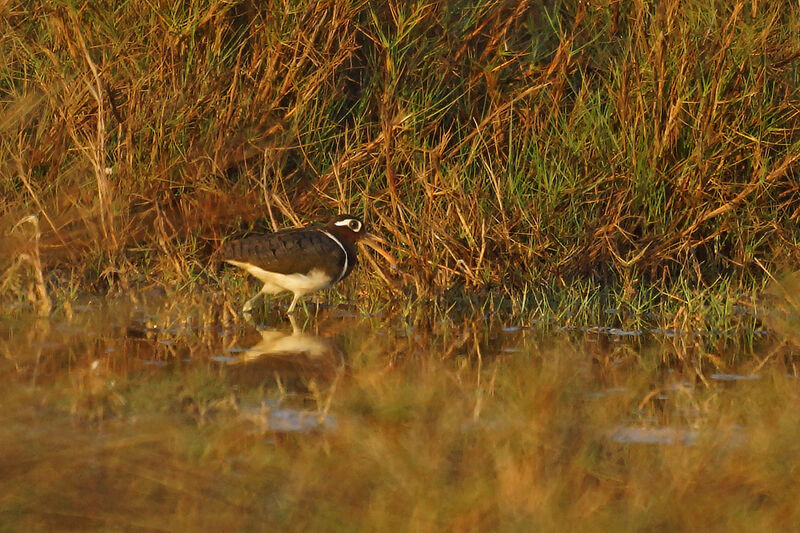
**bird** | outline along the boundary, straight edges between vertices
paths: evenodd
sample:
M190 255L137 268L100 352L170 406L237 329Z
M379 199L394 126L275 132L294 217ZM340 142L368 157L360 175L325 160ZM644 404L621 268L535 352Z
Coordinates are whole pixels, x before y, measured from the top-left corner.
M357 254L356 243L363 242L373 247L377 238L367 232L366 226L360 218L351 214L340 214L323 226L315 225L281 230L273 233L253 236L225 243L220 249L220 260L244 270L265 284L259 292L245 303L242 311L249 313L257 299L264 294L273 295L288 291L295 295L288 309L289 315L293 312L297 303L304 295L333 286L346 278L357 264ZM384 256L389 255L379 249Z

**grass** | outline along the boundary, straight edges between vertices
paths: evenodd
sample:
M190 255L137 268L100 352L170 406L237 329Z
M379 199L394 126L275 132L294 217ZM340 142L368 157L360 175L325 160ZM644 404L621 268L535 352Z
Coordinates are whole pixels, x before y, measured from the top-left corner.
M5 2L0 8L0 375L4 392L0 420L0 514L6 527L27 530L394 530L792 530L797 517L797 297L800 136L800 6L786 2L480 1L446 3L299 1L279 3L209 0L179 3L131 2ZM335 356L226 364L227 348L250 346L261 336L241 323L235 309L253 292L243 277L210 266L212 253L226 237L322 220L343 211L355 212L392 244L396 271L367 253L354 277L323 297L332 310L309 305L303 328L336 344ZM323 423L306 432L275 429L280 409ZM592 325L647 334L624 339L583 329ZM263 308L257 318L285 329L281 309ZM619 434L667 438L668 444L620 442ZM726 382L726 375L758 378Z
M747 299L773 276L797 268L798 220L798 23L797 7L789 3L721 2L687 5L626 2L479 2L452 4L300 2L277 6L210 0L182 6L129 2L121 6L63 3L34 6L10 3L3 8L0 144L3 204L0 221L7 229L31 214L39 218L41 266L51 290L65 278L83 290L106 292L157 284L190 288L208 275L206 258L227 234L316 221L343 210L363 214L372 228L392 242L401 265L394 274L396 290L428 299L455 291L514 295L580 285L607 287L627 306L667 306L674 297L724 300L735 292ZM28 290L24 267L5 271L3 296L47 309L42 296ZM0 249L6 270L33 246L33 239L18 227Z
M318 361L272 356L231 367L210 358L226 346L250 346L252 331L193 319L170 320L170 300L143 311L115 305L78 312L73 320L4 325L1 367L5 393L0 430L2 487L0 505L5 523L30 531L60 529L246 530L281 527L314 530L514 531L522 529L626 531L659 529L727 531L791 530L798 521L796 476L786 475L797 460L798 392L791 348L774 352L769 365L757 367L755 358L742 358L719 370L702 369L703 360L681 356L680 341L610 343L591 333L571 340L542 331L502 332L496 320L434 325L429 331L382 319L344 319L324 312L306 329L338 344L345 357L329 355ZM317 420L327 414L329 426L304 432L276 429L273 414L279 409L295 410ZM668 444L618 442L619 431L657 432ZM724 383L708 377L715 371L759 375L760 379ZM130 332L135 323L143 326L141 335Z

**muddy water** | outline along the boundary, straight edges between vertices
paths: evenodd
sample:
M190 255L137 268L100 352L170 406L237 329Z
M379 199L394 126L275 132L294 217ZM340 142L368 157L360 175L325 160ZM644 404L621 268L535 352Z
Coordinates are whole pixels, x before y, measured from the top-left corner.
M535 523L542 527L577 527L589 519L600 529L725 525L720 513L737 511L747 525L787 527L799 514L784 491L795 489L784 473L800 467L798 385L790 365L776 357L767 338L762 353L730 354L723 339L712 342L687 332L528 324L497 316L431 320L394 316L363 316L350 309L320 309L291 322L276 312L249 322L212 307L195 306L187 310L166 301L142 303L90 301L70 309L70 315L46 319L19 317L0 323L0 480L0 513L11 530L93 529L254 530L281 526L304 529L518 529Z

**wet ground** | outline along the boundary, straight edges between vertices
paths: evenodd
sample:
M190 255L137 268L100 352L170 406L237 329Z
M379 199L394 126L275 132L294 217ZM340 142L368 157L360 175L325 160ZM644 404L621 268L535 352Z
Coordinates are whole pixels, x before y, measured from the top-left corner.
M258 314L250 321L209 304L182 311L174 302L89 301L49 320L20 316L0 323L0 479L0 514L10 530L258 530L282 527L317 530L469 530L579 527L588 520L598 529L622 530L658 527L728 529L789 528L800 515L792 497L800 464L798 382L793 366L766 331L752 332L761 343L749 353L731 353L729 339L702 332L525 323L495 315L471 318L427 320L397 316L366 316L349 307L302 310L292 322L278 312Z

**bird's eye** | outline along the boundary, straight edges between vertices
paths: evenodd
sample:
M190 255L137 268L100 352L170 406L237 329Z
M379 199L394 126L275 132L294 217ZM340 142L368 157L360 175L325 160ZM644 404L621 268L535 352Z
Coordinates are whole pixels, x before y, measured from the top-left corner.
M351 229L355 232L356 232L360 231L361 227L361 223L355 220L351 220L349 224L350 229Z

